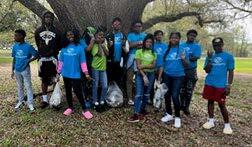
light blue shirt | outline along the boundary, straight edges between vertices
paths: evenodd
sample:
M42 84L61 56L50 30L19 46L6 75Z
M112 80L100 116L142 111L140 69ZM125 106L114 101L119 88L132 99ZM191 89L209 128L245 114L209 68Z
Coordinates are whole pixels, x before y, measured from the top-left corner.
M181 45L184 49L185 48L189 55L189 57L191 53L194 57L196 57L200 58L201 57L201 53L202 49L200 45L201 44L195 43L190 43L184 42L186 43L182 43ZM192 69L197 68L197 61L190 61L189 59L189 65L187 69Z
M15 43L12 48L12 56L15 60L14 66L14 70L19 71L17 72L21 72L25 70L28 65L29 67L29 61L32 57L33 55L34 57L38 56L38 52L35 50L33 46L26 42L22 43Z
M63 77L71 78L76 79L82 78L81 77L81 63L86 63L86 59L84 50L83 49L83 45L78 44L78 45L73 44L69 44L67 47L63 48L62 49L60 53L59 59L63 64L61 73Z
M164 55L166 51L168 46L167 45L166 43L160 42L155 42L154 45L153 49L156 54L157 54L156 67L156 68L160 68L163 64L164 59L163 58Z
M227 83L227 73L229 70L233 70L235 67L234 59L233 55L230 54L226 52L222 52L220 53L214 54L211 61L212 63L212 67L210 73L208 73L205 80L205 84L211 86L218 88L225 88ZM206 66L208 62L208 58L206 58L204 67Z

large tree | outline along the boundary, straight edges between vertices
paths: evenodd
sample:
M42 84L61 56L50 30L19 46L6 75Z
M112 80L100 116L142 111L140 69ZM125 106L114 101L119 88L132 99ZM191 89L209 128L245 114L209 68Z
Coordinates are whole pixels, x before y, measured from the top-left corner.
M142 19L143 12L147 5L151 7L156 1L160 1L163 5L159 8L155 7L155 9L161 9L165 8L163 12L159 12L161 14L144 21L144 29L147 29L158 23L163 22L173 22L177 20L181 19L185 17L191 17L195 18L195 23L201 26L205 24L213 23L222 23L234 16L234 14L237 14L237 11L231 11L234 12L230 14L230 10L236 10L244 12L249 15L251 14L249 10L250 7L242 7L244 6L248 6L251 2L247 0L244 2L235 0L46 0L50 7L53 11L57 17L56 23L64 29L72 28L74 27L83 30L87 26L97 26L102 25L110 29L111 22L114 17L121 17L124 21L123 28L126 33L129 29L132 21ZM42 0L12 0L15 1L19 1L23 5L29 9L41 18L43 13L47 8L38 1ZM227 9L229 13L226 13Z

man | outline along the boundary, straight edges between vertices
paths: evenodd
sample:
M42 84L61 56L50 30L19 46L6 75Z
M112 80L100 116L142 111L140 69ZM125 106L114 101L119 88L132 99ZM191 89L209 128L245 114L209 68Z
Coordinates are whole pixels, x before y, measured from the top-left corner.
M181 101L181 109L184 111L185 115L190 115L189 107L191 100L194 88L197 80L198 80L197 75L197 60L200 59L201 53L201 47L195 40L198 34L197 31L192 29L187 32L187 40L185 43L181 44L182 47L186 49L189 54L189 59L190 63L188 67L188 68L185 69L185 74L186 74L184 82L182 86L180 97Z
M35 32L35 38L36 44L38 48L39 60L38 59L39 71L39 76L41 77L42 83L41 87L42 89L42 100L41 107L42 109L47 107L48 105L48 98L47 94L48 86L53 84L53 81L56 76L57 72L56 70L57 58L58 53L61 47L60 48L61 42L61 33L53 24L54 19L55 17L53 13L48 11L46 11L43 16L42 19L42 26L38 28Z
M126 36L121 32L121 19L117 17L113 19L112 24L113 31L111 33L107 34L106 38L108 42L109 51L109 55L107 58L107 67L108 79L109 83L113 82L113 81L117 83L122 90L123 86L123 74L124 76L123 68L123 64L124 58L126 54L125 47L126 40Z
M134 58L135 60L135 53L137 49L142 48L143 44L143 41L146 35L143 31L142 33L142 22L138 20L139 21L134 21L131 26L131 31L128 35L127 37L129 44L130 50L129 50L127 62L126 66L127 70L127 80L126 78L127 92L128 104L130 105L134 105L133 98L133 81L134 73L137 69L136 68L136 64Z

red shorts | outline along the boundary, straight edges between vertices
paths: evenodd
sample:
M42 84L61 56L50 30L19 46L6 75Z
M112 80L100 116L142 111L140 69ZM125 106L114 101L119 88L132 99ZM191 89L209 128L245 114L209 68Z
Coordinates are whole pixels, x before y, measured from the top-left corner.
M205 85L204 87L203 94L203 98L208 100L212 100L217 102L221 104L225 104L226 95L225 92L225 88L216 88L211 86Z

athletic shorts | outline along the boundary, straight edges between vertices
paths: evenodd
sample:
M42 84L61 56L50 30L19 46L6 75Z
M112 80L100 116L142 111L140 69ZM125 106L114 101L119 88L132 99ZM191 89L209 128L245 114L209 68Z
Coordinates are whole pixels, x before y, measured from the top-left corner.
M203 98L208 100L212 100L217 102L221 104L225 104L226 96L225 92L225 88L217 88L212 86L206 85L204 87L203 94Z
M49 85L53 84L53 80L56 76L57 72L56 67L57 69L57 60L55 58L51 57L47 58L43 58L39 59L39 65L38 63L39 67L38 66L39 70L39 77L41 77L42 83Z

